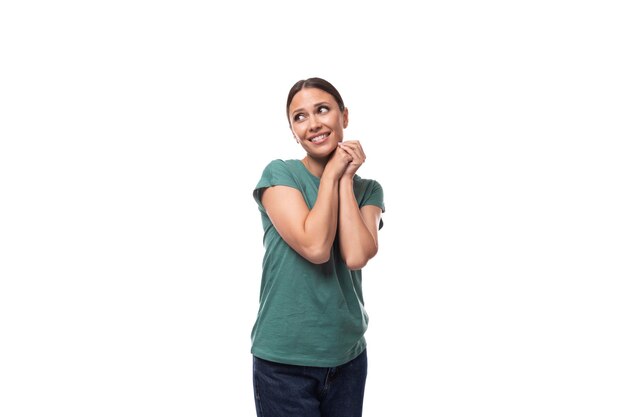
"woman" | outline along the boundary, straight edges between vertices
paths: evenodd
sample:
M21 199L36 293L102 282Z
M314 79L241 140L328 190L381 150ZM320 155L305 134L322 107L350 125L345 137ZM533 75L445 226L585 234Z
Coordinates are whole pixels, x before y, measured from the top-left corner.
M356 173L366 158L359 141L343 141L343 130L348 124L348 112L338 91L328 82L317 77L296 82L288 94L287 115L294 138L307 153L302 160L274 160L265 169L253 193L262 216L265 249L259 310L252 334L253 376L257 415L266 417L361 416L367 366L365 334L368 319L362 303L361 270L378 251L377 231L382 225L381 214L384 210L382 187L375 181L362 179Z

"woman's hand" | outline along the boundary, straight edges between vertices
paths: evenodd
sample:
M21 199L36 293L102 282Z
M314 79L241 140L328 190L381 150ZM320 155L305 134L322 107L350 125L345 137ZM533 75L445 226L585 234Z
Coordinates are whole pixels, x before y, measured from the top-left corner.
M333 153L330 158L324 169L324 174L331 175L332 178L336 180L340 179L345 173L345 172L352 160L352 156L345 149L340 146L338 146Z
M359 141L347 141L339 143L338 149L340 149L350 156L350 161L345 170L342 176L346 178L352 179L356 172L359 168L365 161L366 157L364 152Z

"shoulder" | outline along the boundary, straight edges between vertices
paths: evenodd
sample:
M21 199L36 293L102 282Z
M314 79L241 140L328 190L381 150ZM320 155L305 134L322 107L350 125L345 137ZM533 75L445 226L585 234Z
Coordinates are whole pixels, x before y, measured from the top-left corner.
M300 161L296 160L292 160L274 159L267 164L264 169L263 173L279 172L277 173L284 172L294 172L296 167L296 163Z
M300 188L298 176L295 163L298 160L289 160L275 159L267 164L264 169L260 179L255 187L253 197L260 202L260 198L262 193L265 188L280 185L288 186L299 189Z

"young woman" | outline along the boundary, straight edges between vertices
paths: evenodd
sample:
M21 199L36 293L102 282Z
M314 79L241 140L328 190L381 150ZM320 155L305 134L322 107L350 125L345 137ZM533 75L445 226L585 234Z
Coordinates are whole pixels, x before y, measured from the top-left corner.
M364 309L361 283L361 270L378 251L378 230L382 225L381 214L384 210L382 187L375 181L360 178L356 173L365 160L365 153L358 141L343 141L343 131L348 125L348 112L338 91L328 82L318 77L296 82L288 94L287 115L294 138L307 154L302 160L273 160L265 169L253 193L262 217L265 249L258 316L252 332L253 376L257 415L267 417L346 417L361 416L367 367L365 332L369 321Z

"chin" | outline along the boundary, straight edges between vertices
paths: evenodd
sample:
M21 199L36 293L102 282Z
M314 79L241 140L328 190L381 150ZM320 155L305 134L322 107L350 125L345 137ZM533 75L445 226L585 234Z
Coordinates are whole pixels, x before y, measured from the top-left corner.
M338 146L337 142L336 144L330 144L322 149L321 149L316 152L311 153L313 157L314 156L320 158L326 158L330 156L336 149Z
M305 146L303 147L308 154L317 158L326 157L333 153L338 146L338 143L327 143L320 146L310 145L312 146Z

